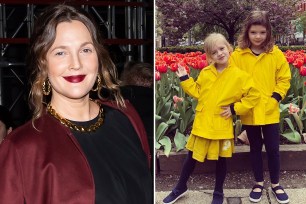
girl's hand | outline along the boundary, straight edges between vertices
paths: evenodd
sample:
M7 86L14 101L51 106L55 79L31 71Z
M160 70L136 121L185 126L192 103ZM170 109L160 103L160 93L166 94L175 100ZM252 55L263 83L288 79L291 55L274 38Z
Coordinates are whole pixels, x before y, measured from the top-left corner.
M231 117L232 115L230 108L230 106L226 106L224 107L220 107L224 110L219 114L223 117L225 117L225 119L227 119Z
M185 68L179 64L178 65L178 71L177 69L176 74L179 78L180 77L184 76L188 74Z

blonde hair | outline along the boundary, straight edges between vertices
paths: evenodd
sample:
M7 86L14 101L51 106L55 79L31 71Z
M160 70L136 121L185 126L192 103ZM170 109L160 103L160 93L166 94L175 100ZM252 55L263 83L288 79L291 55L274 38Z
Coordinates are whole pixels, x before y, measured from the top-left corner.
M211 33L205 38L204 43L204 50L209 63L213 62L211 58L213 50L216 45L216 44L218 41L222 41L226 46L230 52L231 54L233 50L233 49L229 42L227 40L222 34L218 33Z
M262 49L266 52L267 52L271 51L274 45L274 40L272 34L272 27L269 20L268 14L266 11L262 11L256 10L258 11L252 11L248 17L246 19L242 27L242 29L238 38L238 47L242 49L250 48L251 46L251 42L249 38L249 34L248 33L251 26L256 25L260 25L265 27L267 32L267 37L265 41L263 42Z
M98 92L98 97L103 100L112 96L120 107L125 107L124 101L120 93L118 77L116 68L110 57L108 52L102 44L101 40L103 40L100 36L99 31L95 23L88 13L81 9L63 4L48 7L36 21L30 43L30 48L28 57L28 61L30 73L30 84L31 88L29 96L30 107L33 111L32 122L34 125L34 120L40 117L42 114L44 103L48 103L50 99L50 94L48 97L44 97L42 87L47 78L47 67L46 54L54 42L56 37L56 29L59 23L66 22L70 22L73 20L81 21L88 29L91 35L95 49L96 49L99 63L99 68L98 72L102 78L102 87L109 92L108 97L103 97L100 88Z

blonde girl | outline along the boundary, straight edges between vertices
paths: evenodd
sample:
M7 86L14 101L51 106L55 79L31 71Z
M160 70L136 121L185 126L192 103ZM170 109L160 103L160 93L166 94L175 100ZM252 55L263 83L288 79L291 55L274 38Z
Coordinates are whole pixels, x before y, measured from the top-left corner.
M226 158L231 157L234 150L233 141L233 121L231 116L235 114L240 115L244 115L255 106L259 98L259 92L255 89L251 78L247 73L234 66L230 65L229 59L232 48L228 42L222 34L212 33L205 40L204 47L208 60L212 63L201 71L196 81L191 77L188 76L186 71L183 67L179 67L177 74L181 81L181 86L186 93L198 100L196 108L196 113L191 134L188 140L186 147L189 151L181 172L180 178L176 186L168 196L162 201L166 204L173 203L187 192L187 181L194 169L196 161L203 162L207 159L216 161L216 181L213 196L212 204L222 204L224 198L223 191L223 185L226 175Z

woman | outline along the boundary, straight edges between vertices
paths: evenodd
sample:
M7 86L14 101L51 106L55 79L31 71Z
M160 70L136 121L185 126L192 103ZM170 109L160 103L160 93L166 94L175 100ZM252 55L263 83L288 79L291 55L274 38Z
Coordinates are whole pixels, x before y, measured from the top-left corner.
M3 143L0 149L1 181L0 191L1 203L10 203L14 204L27 203L36 204L49 203L56 204L119 203L152 203L152 181L147 159L142 144L147 149L148 145L146 140L139 140L139 137L146 136L140 118L129 104L124 102L120 94L114 65L105 49L101 44L97 28L86 12L67 5L59 5L48 8L37 20L31 40L30 51L30 67L32 75L30 101L33 108L33 116L32 120L14 131ZM116 102L112 103L101 96L101 88L106 89ZM89 98L91 89L99 92L100 100L94 101Z

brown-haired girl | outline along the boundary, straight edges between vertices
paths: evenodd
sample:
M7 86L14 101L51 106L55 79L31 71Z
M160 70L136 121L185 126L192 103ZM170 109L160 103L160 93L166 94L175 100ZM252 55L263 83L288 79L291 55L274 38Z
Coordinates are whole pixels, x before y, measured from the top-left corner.
M279 103L285 96L290 86L291 75L289 66L283 53L274 43L272 35L272 28L267 13L263 11L252 11L245 21L238 40L238 47L231 56L231 62L243 70L252 75L256 88L261 91L261 101L247 114L240 117L243 125L247 133L250 144L250 153L252 166L256 184L253 188L249 196L250 201L257 202L261 200L264 182L263 173L262 146L265 145L268 158L268 164L271 182L272 191L279 203L289 203L288 196L279 184L280 159L279 148L280 135L279 130L279 122L280 118Z

